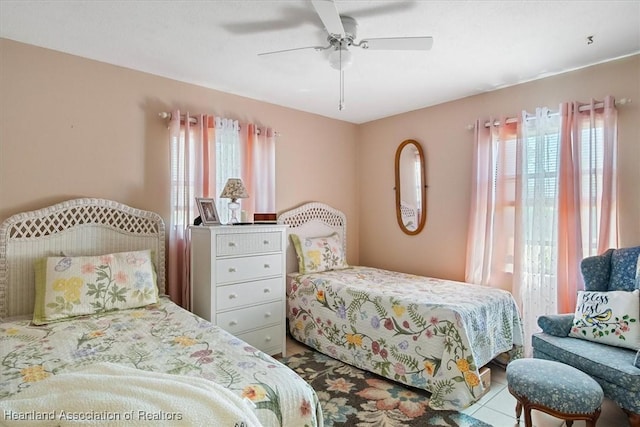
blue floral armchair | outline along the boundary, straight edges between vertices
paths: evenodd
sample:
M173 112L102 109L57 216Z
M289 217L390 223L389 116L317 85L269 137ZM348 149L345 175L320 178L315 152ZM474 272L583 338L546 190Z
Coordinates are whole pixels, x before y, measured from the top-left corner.
M538 324L543 332L532 335L533 356L537 358L558 361L577 368L593 377L601 386L606 396L617 403L628 414L631 427L640 427L640 350L609 345L585 339L569 336L574 324L574 313L539 317ZM615 291L633 291L640 288L639 262L640 246L631 248L610 249L601 255L585 258L580 265L585 284L585 290L602 292ZM638 293L629 292L629 298L638 298ZM636 313L635 320L640 316Z

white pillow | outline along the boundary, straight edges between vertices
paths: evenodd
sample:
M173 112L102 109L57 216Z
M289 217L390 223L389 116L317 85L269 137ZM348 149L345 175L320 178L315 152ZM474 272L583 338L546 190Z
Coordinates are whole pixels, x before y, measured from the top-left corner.
M636 290L632 292L622 291L596 292L592 291L579 291L576 309L573 324L569 336L615 346L628 348L636 350L640 348L640 325L638 321L640 309L640 291Z

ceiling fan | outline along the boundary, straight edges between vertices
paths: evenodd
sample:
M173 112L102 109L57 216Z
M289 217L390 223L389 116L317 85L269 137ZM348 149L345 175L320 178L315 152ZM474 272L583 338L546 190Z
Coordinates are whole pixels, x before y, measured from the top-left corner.
M258 54L260 56L276 54L298 50L313 49L317 51L331 50L329 60L331 66L340 71L340 93L339 110L343 110L345 106L344 101L344 70L352 64L352 56L349 48L358 47L367 50L414 50L423 51L431 49L433 42L433 38L428 36L413 37L370 38L357 41L357 21L352 17L339 14L334 0L311 0L312 5L320 18L328 35L328 46L310 46L266 52Z

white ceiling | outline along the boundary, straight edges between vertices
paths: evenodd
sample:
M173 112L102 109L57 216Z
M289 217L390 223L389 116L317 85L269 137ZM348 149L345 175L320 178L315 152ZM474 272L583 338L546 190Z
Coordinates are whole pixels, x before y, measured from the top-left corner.
M359 23L357 40L364 38L411 36L433 36L434 43L431 51L368 51L352 47L354 63L345 73L345 110L339 112L339 72L328 65L327 52L317 52L311 49L258 57L257 53L305 46L328 45L323 26L310 1L300 0L261 1L30 1L0 0L0 36L6 38L264 101L354 123L361 123L524 82L640 52L640 1L478 1L397 1L335 0L339 13L355 17ZM588 36L593 36L593 44L586 43Z

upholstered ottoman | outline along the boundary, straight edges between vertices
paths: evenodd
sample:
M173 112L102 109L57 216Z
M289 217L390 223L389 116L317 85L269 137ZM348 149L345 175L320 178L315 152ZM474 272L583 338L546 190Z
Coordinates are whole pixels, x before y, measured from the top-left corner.
M603 399L603 391L598 383L588 375L581 371L568 365L557 362L539 359L526 358L513 361L507 366L506 372L509 392L517 399L516 414L518 421L524 407L525 417L525 427L532 427L531 410L536 409L565 420L567 427L572 426L574 420L586 420L587 427L595 427L599 416Z

